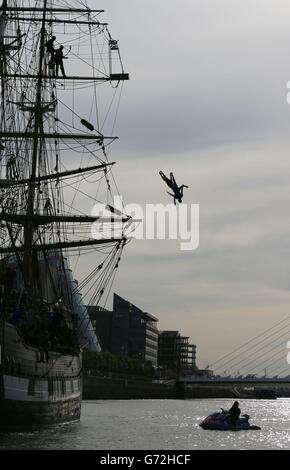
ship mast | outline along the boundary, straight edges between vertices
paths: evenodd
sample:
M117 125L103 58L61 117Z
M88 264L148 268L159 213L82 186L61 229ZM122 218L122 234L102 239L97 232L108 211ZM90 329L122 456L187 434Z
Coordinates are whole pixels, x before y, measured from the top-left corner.
M44 54L45 32L45 28L47 11L47 0L44 0L42 23L40 43L39 65L38 74L36 99L34 111L34 128L33 151L32 159L31 174L28 192L27 217L28 215L27 222L24 227L24 254L23 267L25 280L29 287L33 288L33 275L32 268L33 264L31 261L31 251L33 240L34 228L31 221L29 219L34 213L35 191L35 185L40 141L39 133L43 133L43 118L42 95L42 84L43 70Z
M5 92L4 89L4 85L5 85L3 77L4 73L4 59L3 52L5 24L5 19L7 4L7 0L3 0L3 1L0 13L0 62L1 84L1 95L2 107L1 111L3 120L5 117L5 106L3 97ZM1 357L0 358L0 400L3 400L5 395L4 386L4 368L5 346L5 316L3 306L3 302L1 298L1 307L2 311L0 313L0 339L1 343L0 352ZM2 291L1 296L2 298Z
M94 110L93 105L98 106L96 85L109 82L115 99L117 86L130 78L124 71L117 41L113 41L106 24L99 21L97 15L104 11L81 8L82 3L78 2L78 8L58 8L49 0L43 0L42 7L21 3L4 0L0 11L7 24L7 35L0 23L3 45L0 38L0 74L2 99L1 108L1 138L4 143L2 168L6 168L6 178L0 178L0 195L7 193L0 202L1 209L2 231L6 231L0 246L1 259L12 263L16 260L23 279L23 291L27 292L29 299L42 298L43 284L39 274L45 264L48 278L53 278L49 263L58 258L60 267L68 250L82 252L92 250L107 255L107 262L99 265L100 269L93 269L98 273L104 266L111 277L120 262L120 256L127 241L124 229L132 219L124 214L117 218L112 206L112 195L109 177L113 164L109 162L106 148L118 138L113 136L99 122L99 109ZM110 208L108 217L88 216L74 204L70 206L65 203L64 192L74 176L77 184L75 191L84 194L78 188L81 180L99 173L106 187L106 196L111 198L105 205ZM65 44L70 44L63 35L67 32L74 46L65 46L72 61L79 60L80 67L72 68L73 73L60 75L50 67L53 56L46 49L46 41L54 34L58 35L56 44L60 45L62 36ZM66 91L84 90L94 88L92 108L83 118L77 114L78 107L71 109L60 99ZM77 156L79 147L86 156L79 167L66 168L61 162L60 153L69 150ZM62 119L62 114L57 111L60 106L72 113L86 129L74 124L69 126ZM90 227L95 223L105 227L100 238L94 238ZM90 56L87 61L87 51L82 52L84 29L89 36ZM111 231L106 235L106 224L116 225L118 231ZM97 42L99 35L107 42L109 50ZM95 115L96 129L87 119ZM15 163L17 171L11 171L11 158ZM105 274L99 286L107 283ZM49 210L45 204L53 200ZM55 298L61 298L61 289ZM61 30L62 26L68 29L65 33ZM109 113L104 114L106 124ZM109 112L113 106L109 101ZM90 197L97 203L99 199ZM91 162L97 159L98 165ZM80 70L87 71L79 75ZM114 65L118 61L119 67Z

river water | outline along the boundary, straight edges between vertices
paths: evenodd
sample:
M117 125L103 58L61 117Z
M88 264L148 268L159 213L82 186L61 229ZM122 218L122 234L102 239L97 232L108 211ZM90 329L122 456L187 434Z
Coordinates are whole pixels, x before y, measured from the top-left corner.
M114 401L83 401L82 418L80 422L26 433L0 434L0 449L85 450L184 450L207 449L235 449L239 450L248 449L290 449L290 399L266 400L239 400L241 411L251 416L251 424L261 426L261 431L241 431L237 432L215 431L206 431L198 426L203 418L222 407L229 408L234 401L225 399L198 400L146 400Z

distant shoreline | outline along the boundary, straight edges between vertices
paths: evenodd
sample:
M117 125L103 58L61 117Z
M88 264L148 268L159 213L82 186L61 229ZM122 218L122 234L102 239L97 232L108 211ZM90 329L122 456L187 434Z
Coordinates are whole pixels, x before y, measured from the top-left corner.
M140 378L137 379L129 376L121 378L112 378L88 375L84 374L83 381L83 400L119 400L142 399L212 399L216 398L233 399L275 399L276 396L272 390L266 390L261 393L256 393L259 391L254 391L245 395L235 393L232 389L225 387L222 388L213 386L209 387L185 387L183 383L177 382L170 384L164 384L152 383L152 381Z

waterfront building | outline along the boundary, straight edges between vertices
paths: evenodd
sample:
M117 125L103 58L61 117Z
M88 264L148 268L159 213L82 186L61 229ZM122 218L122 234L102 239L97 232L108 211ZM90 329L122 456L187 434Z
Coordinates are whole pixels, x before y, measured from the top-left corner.
M196 363L196 346L189 343L189 337L185 337L180 335L179 331L163 331L159 333L158 352L158 362L159 366L168 368L178 373L189 375L193 374L197 370Z
M137 359L142 362L157 367L158 349L158 329L157 327L158 319L152 315L142 310L116 294L114 293L113 312L100 307L92 306L87 307L93 327L99 340L103 352L110 352L119 356L126 356Z
M128 356L150 364L157 368L158 346L158 331L157 327L158 319L152 315L142 310L116 294L114 294L114 299L112 319L111 353L122 356Z

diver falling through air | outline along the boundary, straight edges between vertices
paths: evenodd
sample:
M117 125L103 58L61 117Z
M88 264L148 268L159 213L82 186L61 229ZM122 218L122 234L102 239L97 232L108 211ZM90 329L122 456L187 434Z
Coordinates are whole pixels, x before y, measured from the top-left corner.
M188 189L189 187L185 185L178 186L175 180L175 178L172 172L170 174L170 178L166 177L166 176L161 170L159 173L161 177L166 183L173 192L175 194L167 193L170 195L174 198L174 203L176 206L176 200L180 203L182 203L182 200L184 196L183 193L183 189L186 188Z

